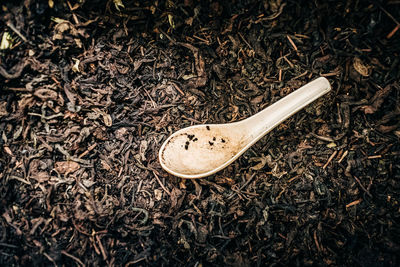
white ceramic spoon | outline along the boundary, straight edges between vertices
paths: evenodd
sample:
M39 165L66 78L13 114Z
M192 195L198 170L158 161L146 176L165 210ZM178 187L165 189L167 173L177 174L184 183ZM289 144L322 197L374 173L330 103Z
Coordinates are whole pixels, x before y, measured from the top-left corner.
M292 115L331 90L331 86L326 78L321 77L298 89L285 97L256 114L244 120L236 122L224 124L217 124L197 125L185 128L178 131L171 135L162 145L159 152L159 160L163 169L173 175L184 178L199 178L211 175L221 170L229 165L247 150L252 145L282 122Z

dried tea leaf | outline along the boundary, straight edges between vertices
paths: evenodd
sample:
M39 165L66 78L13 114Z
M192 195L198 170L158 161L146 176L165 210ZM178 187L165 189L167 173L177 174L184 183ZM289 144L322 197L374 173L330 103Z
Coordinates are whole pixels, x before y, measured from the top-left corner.
M2 39L0 45L0 50L11 49L14 42L12 37L9 32L5 31L3 34Z
M58 173L63 174L70 173L74 172L80 168L80 167L79 163L71 161L61 161L55 163L55 169Z
M337 146L334 142L332 142L326 145L328 148L333 148Z
M256 170L260 170L266 166L264 165L268 165L271 169L271 172L274 177L280 178L287 173L286 171L282 171L279 169L279 165L277 161L273 161L271 155L266 155L268 156L256 157L252 158L248 161L251 162L259 162L258 164L252 167L251 168L251 169Z
M207 239L207 237L209 233L208 228L207 230L207 225L203 225L198 228L198 232L197 241L200 243L205 243Z
M258 96L252 99L251 102L254 106L255 105L261 103L263 101L264 95L259 95L261 96Z
M391 91L393 86L389 85L384 88L380 90L377 91L370 101L370 103L372 104L361 107L365 114L372 114L376 112L382 104L383 103L385 98L388 96Z
M89 188L96 183L95 181L91 181L91 180L84 179L83 181L82 179L82 184L87 188Z
M163 191L160 189L155 189L154 192L155 198L158 202L159 201L161 200L163 195Z
M195 87L195 88L204 86L207 82L208 78L205 72L205 64L204 60L199 51L199 49L188 43L181 43L179 44L191 50L193 54L195 61L195 66L197 74L197 78L195 79L191 85L191 86Z
M267 160L266 157L262 156L264 157L254 157L249 160L250 164L252 162L260 162L254 166L253 165L250 169L256 170L256 171L260 170L267 164Z
M182 78L183 80L187 80L195 78L196 78L198 77L194 74L186 74L188 75L183 75Z
M6 153L12 157L14 156L14 155L11 150L8 146L4 146L3 148Z
M7 107L7 102L3 101L5 102L0 102L0 118L4 116L8 116L9 112L8 114L6 107Z
M74 40L78 48L82 48L83 46L83 45L81 40L77 38L74 38Z
M15 140L19 138L22 132L23 128L23 126L17 126L15 131L13 135L13 140Z
M49 181L51 177L50 176L47 172L43 171L40 171L36 173L31 175L30 178L31 178L35 180L40 183L43 183Z
M80 73L81 72L79 68L80 60L75 58L72 58L72 61L73 59L75 63L74 64L72 67L72 71L76 73Z
M356 57L355 59L354 57L353 65L354 69L361 75L365 77L366 77L370 76L372 68L368 65L364 63L363 63L361 59Z
M128 133L128 129L124 127L122 127L120 128L115 131L115 135L116 139L123 141L127 139L125 138Z
M104 160L102 159L100 160L102 167L102 169L104 169L108 171L112 170L111 169L110 165Z
M107 135L105 128L106 127L99 127L94 130L93 135L96 139L101 140L103 141L108 140Z
M173 30L174 28L175 30L175 25L174 18L172 14L168 14L168 19L169 23Z
M140 143L140 146L139 153L142 161L146 161L146 156L145 156L148 146L148 142L146 140L142 140Z
M110 115L103 111L102 111L98 108L94 108L93 110L95 113L96 114L94 117L93 115L95 114L91 114L93 119L97 117L95 116L98 115L101 115L103 118L104 124L108 127L112 126L112 119Z
M228 177L216 177L215 180L217 184L225 184L231 186L235 184L236 183L235 180L232 179Z
M187 18L185 21L185 24L190 25L188 26L192 26L194 18L193 17L189 17L191 18Z
M112 119L110 115L105 113L103 113L103 117L104 123L107 127L111 127L112 125Z
M49 89L43 88L35 90L34 95L35 96L39 98L44 101L51 100L55 100L59 97L58 96L57 92L54 91Z
M380 125L379 127L378 125L378 130L383 133L388 133L394 130L399 126L397 125Z
M120 11L120 7L122 8L126 8L125 7L123 3L122 0L113 0L115 8L119 11Z

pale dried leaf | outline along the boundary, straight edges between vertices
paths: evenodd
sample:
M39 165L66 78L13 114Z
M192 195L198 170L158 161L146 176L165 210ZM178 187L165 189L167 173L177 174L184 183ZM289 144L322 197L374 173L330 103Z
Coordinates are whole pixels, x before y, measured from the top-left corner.
M61 161L55 163L55 169L58 173L63 174L70 173L74 172L80 168L80 167L79 163L71 161Z
M159 189L155 189L154 192L155 198L158 202L159 201L161 200L163 195L163 191Z
M353 65L354 69L361 75L365 77L366 77L370 76L372 67L368 65L363 62L362 61L361 59L356 57L355 59L354 57Z

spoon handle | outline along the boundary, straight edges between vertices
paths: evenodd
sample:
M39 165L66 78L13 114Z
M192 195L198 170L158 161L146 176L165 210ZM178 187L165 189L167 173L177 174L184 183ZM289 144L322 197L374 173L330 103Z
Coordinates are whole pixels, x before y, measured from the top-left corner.
M306 106L327 93L332 89L329 82L325 77L320 77L296 90L253 116L243 121L243 125L245 125L250 134L251 138L254 138L253 144L270 131L282 122Z

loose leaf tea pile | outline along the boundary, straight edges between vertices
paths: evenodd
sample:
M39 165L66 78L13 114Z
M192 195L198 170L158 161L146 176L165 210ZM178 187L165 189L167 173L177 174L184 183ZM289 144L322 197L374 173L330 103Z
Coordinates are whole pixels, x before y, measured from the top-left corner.
M55 1L2 1L0 16L0 265L78 266L82 265L153 266L226 266L315 265L398 266L400 262L400 23L400 5L398 1L292 1L276 0L254 1L172 1L77 1L71 0ZM286 121L257 143L233 164L215 175L200 180L182 180L163 172L157 157L162 142L176 130L198 123L225 123L247 118L319 76L328 77L333 91Z

